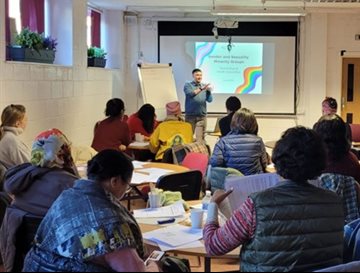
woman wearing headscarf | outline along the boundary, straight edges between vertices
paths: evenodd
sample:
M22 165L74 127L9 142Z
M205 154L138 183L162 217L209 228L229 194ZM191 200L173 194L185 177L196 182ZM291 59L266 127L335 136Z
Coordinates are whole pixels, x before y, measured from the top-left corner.
M32 147L31 159L31 163L26 163L9 170L6 175L4 187L6 192L13 197L13 202L11 206L7 208L0 232L0 246L5 268L8 272L13 269L14 265L16 246L16 234L23 222L24 217L27 216L43 218L59 195L66 189L71 188L78 177L77 172L71 154L70 143L64 134L57 129L52 129L41 133L35 140Z

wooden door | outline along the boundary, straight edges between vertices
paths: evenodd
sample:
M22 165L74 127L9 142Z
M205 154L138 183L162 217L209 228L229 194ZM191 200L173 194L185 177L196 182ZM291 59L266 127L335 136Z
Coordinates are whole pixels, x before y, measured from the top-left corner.
M351 124L360 124L360 58L343 58L342 81L342 89L341 108L342 118L347 122Z

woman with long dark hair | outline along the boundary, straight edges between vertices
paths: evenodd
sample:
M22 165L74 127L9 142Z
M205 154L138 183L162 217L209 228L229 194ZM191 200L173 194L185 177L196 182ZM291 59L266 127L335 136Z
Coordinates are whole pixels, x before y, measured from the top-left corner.
M157 127L158 126L158 122L156 120L155 108L151 105L149 104L145 104L140 108L138 112L132 115L127 121L130 129L131 137L133 139L135 139L135 134L139 133L140 134L146 137L144 139L148 139Z

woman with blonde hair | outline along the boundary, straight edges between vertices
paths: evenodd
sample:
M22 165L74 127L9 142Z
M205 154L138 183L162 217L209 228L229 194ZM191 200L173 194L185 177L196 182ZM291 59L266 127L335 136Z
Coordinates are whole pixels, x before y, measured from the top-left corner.
M219 140L215 147L210 163L212 167L217 167L232 168L241 172L242 174L247 176L262 173L265 171L268 161L265 146L262 139L258 135L258 124L255 116L253 112L245 108L244 108L234 113L231 125L231 132L226 136Z
M28 119L26 114L26 110L24 106L20 105L15 105L11 104L4 109L1 116L0 135L0 163L7 169L30 161L30 151L24 142L20 138L20 134L21 136L26 128Z

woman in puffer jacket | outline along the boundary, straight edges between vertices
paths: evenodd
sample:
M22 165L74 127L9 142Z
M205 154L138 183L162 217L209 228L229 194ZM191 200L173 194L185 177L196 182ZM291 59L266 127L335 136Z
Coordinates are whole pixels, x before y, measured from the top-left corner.
M220 139L216 145L210 163L212 167L223 167L236 169L246 176L264 173L268 162L268 159L263 139L257 136L258 132L258 124L255 116L253 112L245 108L243 108L234 114L231 125L231 132L226 136Z

